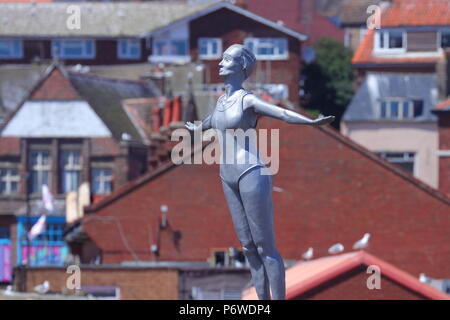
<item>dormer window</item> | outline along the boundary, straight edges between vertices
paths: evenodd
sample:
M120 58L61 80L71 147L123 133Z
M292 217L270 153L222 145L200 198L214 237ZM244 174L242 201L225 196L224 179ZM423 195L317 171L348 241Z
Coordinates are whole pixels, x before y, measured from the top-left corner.
M384 119L399 120L404 120L417 118L423 114L423 100L410 100L402 98L389 98L381 101L380 106L380 118Z
M375 39L375 50L378 51L404 51L406 47L406 42L405 40L406 36L406 32L402 30L381 30L377 32Z

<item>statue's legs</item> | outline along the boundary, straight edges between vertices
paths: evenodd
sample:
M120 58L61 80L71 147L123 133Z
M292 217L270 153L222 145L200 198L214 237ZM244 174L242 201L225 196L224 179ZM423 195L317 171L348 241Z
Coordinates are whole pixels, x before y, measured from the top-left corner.
M222 180L224 192L231 215L235 231L243 248L243 252L249 263L253 282L259 299L262 300L269 300L270 296L269 283L265 268L261 258L258 253L257 248L253 240L240 194L237 185L238 184L232 185Z
M244 174L239 180L238 185L227 183L222 180L225 193L235 229L242 246L245 254L250 265L253 281L259 299L264 300L270 299L270 295L269 284L272 291L272 299L285 299L285 273L283 261L276 248L275 241L273 215L272 188L272 177L269 175L260 175L261 167L255 167Z
M276 248L275 239L273 210L272 189L272 175L261 175L262 167L256 167L243 175L239 181L239 190L254 243L265 267L269 281L272 293L272 298L278 300L285 299L285 273L284 264L282 259Z

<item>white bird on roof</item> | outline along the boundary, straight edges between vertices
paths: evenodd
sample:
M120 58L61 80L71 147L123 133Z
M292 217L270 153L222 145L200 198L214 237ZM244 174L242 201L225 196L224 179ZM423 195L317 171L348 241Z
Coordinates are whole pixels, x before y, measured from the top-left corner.
M8 296L13 294L14 293L13 286L11 285L9 285L5 288L7 289L3 292L4 294L4 295Z
M362 238L353 244L353 249L357 250L358 249L362 249L367 247L369 243L369 240L371 235L369 233L365 233L363 237L364 238Z
M313 248L311 247L304 253L303 253L302 257L304 260L308 260L312 259L313 255Z
M328 249L328 253L331 254L336 254L341 252L344 251L344 246L340 243L338 243L333 245Z
M50 288L50 286L49 281L45 280L43 283L38 285L34 287L34 291L35 291L40 294L44 294L48 292Z
M428 277L424 274L426 273L420 273L419 277L419 281L423 283L429 283L431 282L431 278Z

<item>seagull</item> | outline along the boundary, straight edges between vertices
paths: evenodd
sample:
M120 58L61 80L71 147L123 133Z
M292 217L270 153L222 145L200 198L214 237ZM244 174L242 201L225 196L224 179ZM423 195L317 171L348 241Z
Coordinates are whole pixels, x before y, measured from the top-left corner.
M273 186L273 191L278 192L282 192L285 190L281 188L276 186Z
M6 288L5 292L4 290L4 295L8 296L13 295L14 292L13 287L12 285L8 285Z
M38 285L34 287L34 291L35 291L40 294L44 294L48 292L50 288L49 281L45 280L43 283Z
M313 249L311 246L302 256L302 257L304 260L308 260L312 259L313 255Z
M431 278L428 277L424 274L426 273L420 273L419 277L419 281L423 283L429 283L431 282Z
M328 253L331 254L336 254L341 252L344 251L344 246L340 243L338 243L333 245L328 249Z
M365 235L361 239L354 243L353 248L353 249L357 250L358 249L362 249L367 247L369 243L369 240L371 235L368 233L363 234Z

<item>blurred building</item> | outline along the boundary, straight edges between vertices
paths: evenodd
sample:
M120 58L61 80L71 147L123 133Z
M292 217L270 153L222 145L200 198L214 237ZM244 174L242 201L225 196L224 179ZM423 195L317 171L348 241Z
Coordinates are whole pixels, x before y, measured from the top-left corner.
M427 1L415 0L397 0L381 13L381 29L370 30L367 34L355 53L353 60L353 64L357 71L359 85L367 72L418 72L433 73L438 72L439 63L446 59L444 52L446 48L450 48L450 34L449 30L450 20L448 13L450 9L450 3L445 0L431 0Z
M371 150L380 154L390 161L408 170L420 179L435 188L439 188L443 193L447 193L445 172L440 172L442 158L446 156L438 150L438 144L445 144L445 139L438 131L438 121L432 110L436 105L446 100L450 94L449 78L450 74L450 19L447 13L450 9L450 2L441 0L420 1L416 0L395 0L383 10L381 16L381 28L369 31L353 57L353 64L357 71L356 85L358 89L352 101L344 114L341 129L342 133Z
M444 193L448 196L450 196L450 98L437 105L433 110L434 114L438 117L438 134L439 144L437 153L439 161L439 190Z
M348 106L341 123L341 132L356 142L377 153L414 175L434 188L438 188L439 172L437 152L438 148L438 132L437 117L431 112L438 102L437 85L437 78L435 74L399 73L375 73L369 72L364 81Z
M80 2L75 4L62 2L37 4L25 3L14 3L0 4L3 15L3 26L0 32L0 63L29 63L33 61L46 61L56 56L67 64L100 65L108 65L150 62L157 64L181 64L191 62L202 62L206 67L206 83L219 85L223 81L218 75L218 64L225 49L233 43L243 43L254 52L259 61L254 74L249 80L255 87L277 92L281 96L294 102L298 102L301 42L306 40L307 36L228 2L187 3L183 2L153 1L149 2L116 2L112 3Z
M291 300L411 300L450 300L449 292L434 288L393 265L375 256L364 251L358 251L334 256L321 258L310 261L301 261L286 271L286 299ZM253 287L244 292L243 299L250 300L256 299L256 293Z
M295 31L308 35L308 39L306 40L302 49L303 53L303 59L308 60L313 58L313 46L317 40L323 37L329 37L341 42L344 42L344 33L337 23L325 15L321 14L319 3L313 0L284 0L282 5L274 5L274 2L270 0L248 0L236 2L248 10L281 24Z
M395 0L316 0L315 3L318 10L321 14L330 18L344 31L344 44L348 47L355 51L357 49L364 38L368 30L368 19L375 13L374 9L376 5L381 11L387 8Z
M66 220L66 197L69 192L76 192L84 181L90 185L88 193L88 203L94 202L126 183L145 173L153 165L149 143L149 133L145 132L145 125L141 127L139 111L144 104L149 115L153 105L160 112L160 91L149 81L135 81L117 80L68 71L58 64L52 64L28 94L9 116L0 131L0 241L2 272L8 274L3 280L11 280L11 268L17 264L44 265L62 265L69 254L63 238L64 227ZM26 233L42 214L48 215L46 231L28 245ZM49 212L43 205L41 185L47 185L54 197L53 210Z
M250 283L250 271L246 268L233 268L229 267L219 268L209 266L206 262L200 263L180 263L174 262L166 263L139 262L141 263L131 263L111 265L80 265L81 275L81 290L68 290L66 286L68 275L65 267L54 267L50 266L17 268L13 285L20 292L33 292L34 287L48 280L50 286L48 294L75 293L79 296L85 296L90 295L98 299L119 300L175 300L179 299L188 300L241 300L242 290L248 288ZM41 299L45 299L45 295L41 295Z

